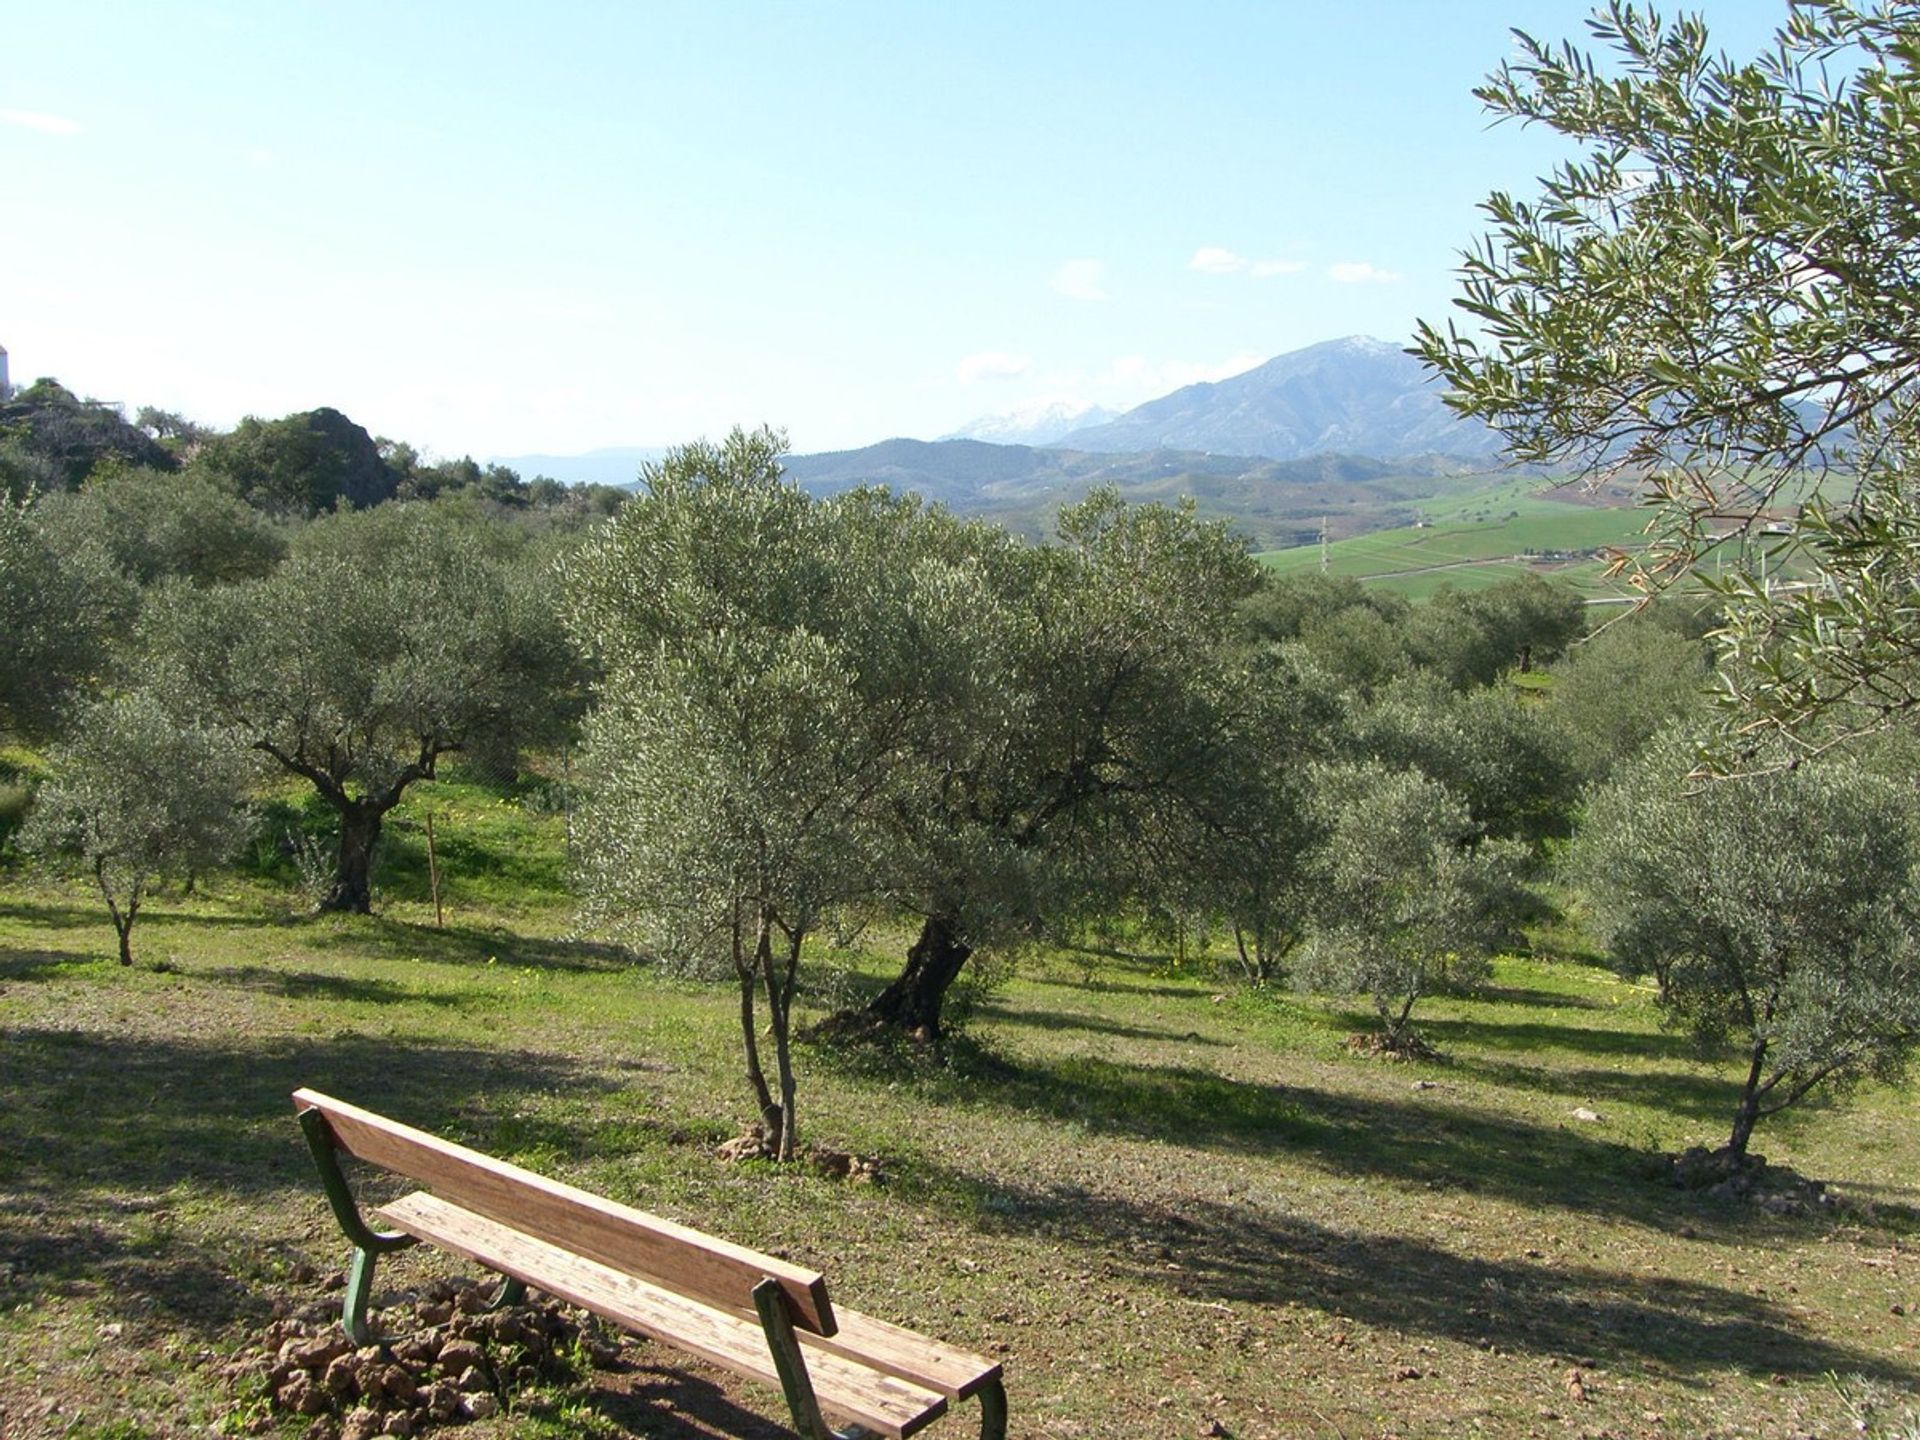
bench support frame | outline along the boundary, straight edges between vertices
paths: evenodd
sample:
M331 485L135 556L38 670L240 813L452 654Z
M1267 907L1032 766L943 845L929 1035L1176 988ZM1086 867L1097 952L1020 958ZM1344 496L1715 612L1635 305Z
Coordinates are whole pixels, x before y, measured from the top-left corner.
M366 1224L344 1173L331 1130L323 1113L316 1109L301 1110L298 1119L313 1156L330 1208L353 1249L342 1305L342 1326L357 1348L374 1344L378 1340L366 1318L378 1257L417 1245L416 1238L405 1233L376 1231ZM499 1290L485 1308L489 1311L521 1303L527 1293L525 1283L514 1277L505 1277Z
M777 1282L769 1277L753 1288L752 1298L768 1342L771 1355L796 1428L803 1440L866 1440L872 1433L857 1425L838 1430L829 1428L822 1417L806 1366L806 1361L787 1309L787 1301ZM1007 1404L1003 1381L996 1377L976 1391L981 1408L981 1440L1004 1440L1007 1427Z

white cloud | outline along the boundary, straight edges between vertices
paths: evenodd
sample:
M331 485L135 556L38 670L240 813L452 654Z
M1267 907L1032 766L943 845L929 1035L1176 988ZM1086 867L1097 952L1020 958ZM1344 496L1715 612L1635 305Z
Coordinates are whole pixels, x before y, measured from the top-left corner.
M52 135L69 136L81 133L83 127L77 122L69 118L45 112L14 109L0 109L0 122Z
M1197 249L1189 263L1189 268L1203 273L1219 275L1245 273L1256 279L1265 279L1275 276L1296 273L1306 268L1304 262L1279 258L1251 260L1223 247L1208 246Z
M1208 246L1197 249L1189 263L1191 269L1210 274L1226 274L1238 272L1249 268L1249 262L1244 258L1225 248Z
M1029 356L997 351L984 351L969 355L960 360L955 368L956 377L965 385L983 381L1000 381L1016 379L1026 374L1033 367Z
M1334 282L1345 284L1376 283L1395 283L1405 278L1399 273L1383 269L1368 262L1339 262L1328 267L1328 275Z
M1109 298L1104 288L1104 262L1097 259L1083 258L1069 260L1057 268L1052 277L1051 286L1057 293L1076 300L1099 301Z

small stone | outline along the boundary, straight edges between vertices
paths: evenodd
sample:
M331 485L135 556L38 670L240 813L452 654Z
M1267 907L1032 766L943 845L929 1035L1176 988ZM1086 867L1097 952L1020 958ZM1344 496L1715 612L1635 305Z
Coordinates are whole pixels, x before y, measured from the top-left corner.
M275 1391L275 1400L283 1408L296 1414L312 1416L324 1413L329 1409L329 1399L326 1393L316 1386L306 1371L297 1371Z
M1395 1371L1393 1378L1397 1381L1411 1381L1423 1378L1423 1373L1420 1369L1410 1366L1404 1366Z
M381 1432L384 1436L395 1437L411 1437L415 1432L415 1423L411 1412L400 1410L387 1414Z
M347 1414L342 1425L341 1440L375 1440L382 1432L382 1419L376 1411L360 1406Z
M1905 1316L1907 1312L1906 1308L1903 1304L1895 1303L1889 1306L1889 1313L1894 1316L1898 1317Z
M445 1420L454 1416L460 1410L461 1394L454 1385L446 1381L436 1381L421 1393L422 1404L430 1416L438 1420Z
M498 1413L500 1407L497 1399L489 1393L469 1394L461 1403L461 1411L468 1419L479 1420L489 1418Z
M441 1300L421 1305L418 1309L417 1314L422 1324L429 1327L444 1325L453 1315L453 1306L445 1300Z
M379 1382L381 1393L391 1403L404 1407L414 1405L418 1394L418 1386L411 1374L401 1365L389 1364L380 1371Z
M446 1374L456 1374L484 1363L484 1351L480 1345L469 1339L454 1339L443 1345L438 1354L438 1363Z
M414 1335L397 1342L391 1347L394 1358L401 1363L416 1368L422 1368L433 1363L439 1348L438 1344L430 1337Z
M361 1392L356 1361L349 1355L336 1356L327 1366L320 1385L338 1401L350 1401L357 1398Z
M457 1389L469 1395L491 1390L491 1381L479 1366L471 1366L461 1373L454 1383Z
M1571 1117L1576 1120L1589 1123L1600 1122L1603 1118L1600 1113L1584 1106L1580 1106L1571 1111Z

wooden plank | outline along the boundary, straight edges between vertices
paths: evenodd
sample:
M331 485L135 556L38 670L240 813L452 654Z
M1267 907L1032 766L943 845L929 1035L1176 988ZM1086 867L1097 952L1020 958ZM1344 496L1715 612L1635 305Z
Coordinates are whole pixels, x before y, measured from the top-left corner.
M832 1337L804 1336L802 1342L810 1356L816 1349L845 1355L893 1375L942 1392L953 1402L966 1398L990 1381L1001 1378L1002 1364L946 1345L926 1335L840 1307L836 1309L837 1329Z
M765 1336L758 1323L578 1255L425 1192L415 1192L374 1212L383 1222L589 1310L627 1328L675 1346L738 1373L777 1386L778 1378ZM899 1440L924 1427L948 1408L946 1395L817 1347L816 1336L800 1333L819 1405L837 1423L853 1423Z
M714 1305L752 1314L751 1288L769 1276L782 1286L797 1329L831 1336L836 1322L823 1275L545 1177L306 1088L293 1093L296 1110L316 1109L324 1115L338 1147L353 1156L416 1180L460 1205L594 1261L656 1280L662 1285Z

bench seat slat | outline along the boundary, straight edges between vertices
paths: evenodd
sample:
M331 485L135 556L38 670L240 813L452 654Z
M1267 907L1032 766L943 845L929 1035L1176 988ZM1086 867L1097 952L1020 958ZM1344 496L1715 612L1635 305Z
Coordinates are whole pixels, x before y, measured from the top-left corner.
M414 1192L373 1212L385 1223L601 1315L615 1323L686 1350L729 1369L777 1385L778 1378L766 1340L758 1323L642 1280L424 1192ZM897 1440L913 1434L946 1411L947 1395L822 1347L816 1336L798 1331L821 1408L838 1422L851 1422Z
M831 1335L836 1324L823 1275L584 1191L306 1088L293 1093L296 1109L321 1111L338 1147L350 1155L411 1178L474 1212L540 1232L593 1260L653 1277L667 1286L715 1304L751 1313L751 1286L770 1276L783 1288L796 1328Z
M971 1396L985 1384L1002 1376L1002 1364L946 1345L920 1333L836 1306L837 1330L832 1338L801 1334L801 1342L812 1364L812 1355L821 1351L846 1355L901 1378L939 1391L955 1402Z

